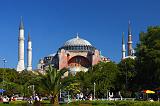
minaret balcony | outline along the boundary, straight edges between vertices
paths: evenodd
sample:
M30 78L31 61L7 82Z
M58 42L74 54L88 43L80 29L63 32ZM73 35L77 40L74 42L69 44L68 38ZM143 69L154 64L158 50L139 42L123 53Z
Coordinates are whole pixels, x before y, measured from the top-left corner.
M132 43L132 41L128 41L128 44Z
M24 38L18 38L18 40L24 40Z

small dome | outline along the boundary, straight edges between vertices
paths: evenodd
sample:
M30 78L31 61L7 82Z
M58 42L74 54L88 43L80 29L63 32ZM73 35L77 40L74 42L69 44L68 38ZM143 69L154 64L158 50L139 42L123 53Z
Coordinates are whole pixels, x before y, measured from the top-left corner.
M83 39L78 37L78 34L77 37L69 40L64 43L64 46L92 46L91 43L86 40Z
M56 54L57 53L52 53L54 54L49 54L48 56L54 57Z

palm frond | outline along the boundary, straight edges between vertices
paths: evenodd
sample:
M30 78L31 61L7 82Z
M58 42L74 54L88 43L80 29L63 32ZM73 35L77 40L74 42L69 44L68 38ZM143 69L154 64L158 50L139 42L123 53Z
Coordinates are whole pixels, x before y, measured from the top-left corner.
M63 69L59 71L51 66L50 64L47 70L46 69L46 74L39 74L41 78L41 84L44 89L49 93L53 95L56 95L60 92L58 91L62 88L62 84L61 86L60 81L62 77L67 70L68 69Z

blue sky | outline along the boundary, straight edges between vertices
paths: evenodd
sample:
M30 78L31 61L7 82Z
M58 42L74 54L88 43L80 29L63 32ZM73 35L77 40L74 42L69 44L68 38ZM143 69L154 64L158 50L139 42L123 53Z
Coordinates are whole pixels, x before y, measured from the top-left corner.
M128 20L132 20L131 21L133 40L133 47L135 47L139 40L139 32L146 31L147 26L160 25L160 0L0 0L0 35L1 39L0 44L0 56L6 58L7 62L6 66L12 68L16 68L18 61L18 29L20 21L20 17L23 16L24 23L25 29L25 50L27 49L27 38L29 30L33 45L33 68L35 69L40 58L41 58L57 51L58 48L62 46L65 41L74 37L75 37L77 32L79 33L80 37L85 39L89 41L92 45L101 50L103 55L110 58L114 61L119 62L121 57L121 42L122 32L126 33L125 34L125 39L127 43L127 34ZM0 62L0 67L3 67L3 61ZM25 63L26 63L27 56L25 51Z

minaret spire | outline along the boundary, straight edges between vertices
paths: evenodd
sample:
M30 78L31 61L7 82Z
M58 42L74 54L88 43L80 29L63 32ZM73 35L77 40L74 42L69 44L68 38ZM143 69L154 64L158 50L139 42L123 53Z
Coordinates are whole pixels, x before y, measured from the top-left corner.
M126 52L125 48L124 35L124 31L122 34L122 59L125 59L125 52Z
M131 56L132 54L132 41L131 28L131 22L129 20L128 27L128 56Z
M128 35L131 35L131 23L129 19L128 26Z
M20 26L19 24L19 29L24 29L23 19L21 15Z
M30 32L28 34L28 41L31 41Z
M124 35L124 31L122 34L122 44L125 44Z
M32 71L32 44L31 40L30 33L28 33L28 42L27 55L27 71Z
M24 70L25 69L24 62L24 27L22 19L22 18L21 16L20 26L19 27L19 31L18 44L18 60L17 69L16 70L20 72Z

